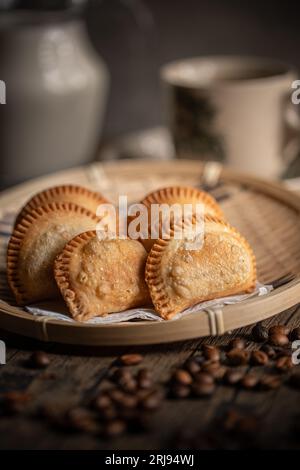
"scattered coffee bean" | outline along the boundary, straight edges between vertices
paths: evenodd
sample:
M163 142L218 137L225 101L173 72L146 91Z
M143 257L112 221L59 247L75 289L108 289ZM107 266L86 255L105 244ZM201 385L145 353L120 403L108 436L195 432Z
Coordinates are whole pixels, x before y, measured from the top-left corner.
M252 329L251 333L254 340L254 341L259 342L264 342L264 341L268 340L268 329L261 324L262 323L257 323Z
M109 396L113 402L117 403L117 404L122 402L124 396L124 392L116 388L113 388L107 391L107 392Z
M192 386L192 391L195 396L200 397L207 397L213 394L215 390L215 384L213 383L199 383L195 382Z
M234 385L239 383L245 375L244 372L235 370L228 370L225 375L225 382L230 385Z
M46 368L50 363L50 359L48 355L45 352L41 351L37 351L33 352L29 360L29 363L31 367L38 368Z
M290 331L289 327L279 324L281 325L274 325L269 328L269 336L274 335L280 334L281 335L289 335Z
M201 366L206 360L206 359L202 352L201 353L193 356L192 359L194 361Z
M266 375L260 378L260 387L264 390L271 390L279 388L282 383L282 378L277 375Z
M150 370L146 368L141 368L137 373L136 377L138 381L140 380L149 379L147 380L152 380L152 374Z
M156 392L153 392L147 396L142 400L140 404L143 409L148 410L154 410L160 407L162 401L162 397L163 398L161 394Z
M220 360L220 352L219 348L216 347L211 345L203 345L203 353L206 359L210 361L216 362Z
M186 361L185 366L186 370L192 375L197 373L201 370L201 366L200 365L195 359L191 358Z
M277 355L277 354L274 348L271 346L267 344L264 344L261 348L262 351L267 354L270 359L274 359Z
M264 352L260 350L256 350L251 352L251 361L253 365L265 365L267 364L269 360L268 355Z
M106 408L108 408L112 405L112 401L110 397L106 394L100 394L93 400L92 404L93 408L97 409L98 410L102 410Z
M227 367L221 365L210 372L214 379L218 381L222 379L225 375L227 370Z
M275 365L276 369L282 372L284 372L289 370L294 367L293 366L292 358L290 355L288 356L285 355L278 358Z
M135 392L138 386L137 380L136 380L133 378L129 379L131 380L124 379L119 381L119 386L124 392L128 392L130 393Z
M76 407L69 410L67 413L66 417L68 424L72 429L84 432L91 433L95 433L99 431L99 426L96 421L93 415L89 411L84 408L80 407Z
M127 366L137 365L141 363L143 359L143 356L139 354L125 354L120 357L120 360L122 364L122 365Z
M258 383L259 380L257 376L253 374L249 373L245 375L244 376L240 382L243 387L247 389L251 389L255 388Z
M227 358L230 364L234 366L245 365L247 364L249 360L250 354L248 351L244 350L237 349L233 349L227 353Z
M289 380L289 384L293 387L300 390L300 373L298 372L293 374L292 374Z
M187 371L183 369L178 369L174 372L173 377L173 379L177 382L183 385L189 385L191 384L193 380L191 374Z
M153 385L153 380L150 378L144 377L146 378L140 378L138 381L138 386L139 388L149 390Z
M213 384L214 382L214 377L210 374L206 372L200 372L196 375L195 376L195 382L201 384Z
M281 333L276 333L269 336L269 343L273 345L274 346L284 346L288 344L289 342L289 340L287 336Z
M2 395L2 401L3 411L8 414L16 414L21 412L25 409L26 405L30 399L30 395L28 393L19 391L9 391L11 392L7 392Z
M119 381L123 381L128 380L128 381L132 380L133 376L132 372L128 369L124 368L119 368L115 370L112 376L112 380L116 382L117 383L119 383Z
M300 340L300 327L296 327L298 328L294 328L291 332L290 335L291 341L293 341Z
M119 402L119 406L125 408L132 409L137 407L138 403L138 399L136 396L127 394L124 394L121 401Z
M234 338L230 341L229 346L230 349L244 349L246 345L246 343L244 339L239 337L235 338Z
M110 438L112 438L117 437L121 435L125 432L127 427L125 421L117 419L116 419L107 423L103 431L105 437Z
M171 388L171 396L173 396L175 398L186 398L190 395L191 391L189 386L187 386L179 384L174 384Z

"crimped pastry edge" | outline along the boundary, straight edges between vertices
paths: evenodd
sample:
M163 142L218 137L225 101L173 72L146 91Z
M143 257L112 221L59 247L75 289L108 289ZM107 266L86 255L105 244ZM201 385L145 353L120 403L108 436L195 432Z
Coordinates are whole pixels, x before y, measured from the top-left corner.
M175 316L178 312L173 309L171 305L171 300L167 294L167 290L165 286L165 282L160 273L160 264L163 253L171 240L175 230L171 230L171 236L169 240L158 239L151 249L147 259L145 271L145 279L148 286L151 298L156 311L164 319L168 320ZM256 281L256 259L253 251L247 240L241 235L237 229L233 227L228 223L216 217L207 215L205 218L205 223L215 223L226 227L239 239L246 249L251 255L253 267L253 277L243 291L246 292L250 292L254 289ZM232 293L222 292L222 297ZM208 298L203 300L213 300Z
M83 214L91 217L92 220L99 221L97 216L87 209L74 203L64 202L53 202L46 205L37 207L26 214L15 227L9 241L7 251L7 278L9 286L15 297L17 304L21 306L26 305L29 301L26 296L26 289L22 286L22 282L18 273L18 262L20 249L24 239L30 227L46 214L55 213L59 211L72 212L75 214Z
M28 200L21 209L18 214L16 218L15 225L16 226L22 218L32 210L38 207L47 205L53 202L53 198L61 195L68 194L84 195L97 202L100 204L109 202L102 194L91 190L82 186L71 184L64 184L50 187L37 193ZM75 201L74 204L78 204Z
M190 197L198 200L211 208L215 211L215 216L221 219L224 219L224 215L221 208L217 202L214 197L205 191L189 186L171 186L158 189L146 195L140 202L145 205L149 208L153 204L167 203L169 198L178 198L178 204L182 195L186 198Z

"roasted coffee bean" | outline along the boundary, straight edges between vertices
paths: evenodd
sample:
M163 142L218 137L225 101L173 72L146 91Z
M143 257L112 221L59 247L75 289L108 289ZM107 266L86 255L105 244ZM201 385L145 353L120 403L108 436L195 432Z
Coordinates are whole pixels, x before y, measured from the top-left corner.
M284 372L290 370L292 367L293 369L293 364L291 355L287 356L285 355L278 358L275 365L276 369L282 372Z
M205 355L204 357L203 352L201 352L198 354L193 356L192 359L192 360L196 362L201 366L206 360Z
M132 393L136 391L138 386L138 381L133 378L129 380L125 379L119 381L119 387L125 392L127 392Z
M162 396L161 394L157 392L153 392L144 398L140 403L141 407L146 410L154 410L160 407L162 400Z
M210 396L214 393L215 389L215 384L213 383L199 383L195 382L194 384L193 382L192 389L193 395L197 396L198 397L206 397Z
M289 384L293 387L300 390L300 373L298 372L292 374L289 380Z
M249 360L250 354L248 351L244 350L237 349L233 349L227 353L227 358L230 364L234 366L245 365L247 364Z
M261 324L262 323L257 323L252 329L251 334L254 341L258 342L262 342L267 340L269 335L268 334L268 329Z
M49 357L45 352L41 351L37 351L33 352L29 360L29 364L31 367L38 368L43 369L41 368L46 368L50 363L51 362Z
M245 375L244 372L236 370L228 370L226 373L224 378L226 383L230 385L234 385L239 383Z
M188 372L193 375L197 373L201 370L201 366L200 365L195 359L191 358L192 359L188 359L185 364L185 367Z
M270 390L279 388L282 383L282 379L279 376L275 375L266 375L262 377L261 376L260 383L259 381L260 387L264 390Z
M140 364L143 360L143 356L140 354L125 354L120 357L121 364L125 366L131 366Z
M205 372L209 374L215 379L219 380L220 379L224 376L226 372L226 368L225 367L220 365L220 363L216 362L210 363L210 362L203 365L202 368L201 372Z
M186 398L190 395L191 391L189 386L179 384L175 384L171 387L171 391L170 392L172 397L177 398Z
M274 325L269 328L269 336L276 334L289 335L290 331L290 328L285 325L280 324L278 325Z
M229 344L229 349L244 349L246 345L246 343L244 339L239 337L232 339Z
M112 376L112 380L116 382L117 384L120 381L128 380L128 381L133 379L133 375L131 371L129 369L123 368L119 368L115 370Z
M92 403L92 407L98 410L101 410L109 407L112 405L112 401L110 397L106 394L104 394L102 393L95 398Z
M293 341L300 340L300 327L296 327L298 328L294 328L291 332L290 335L291 341Z
M76 407L69 410L67 413L66 417L69 425L72 429L85 432L91 433L95 433L100 429L93 415L89 411L84 408L80 407Z
M193 380L191 374L187 371L183 369L178 369L174 372L173 377L173 379L177 382L183 385L189 385L191 384Z
M143 380L145 379L152 380L152 374L150 370L146 368L143 368L138 371L136 376L137 380Z
M214 377L210 374L206 372L199 372L199 373L195 375L195 383L204 384L213 384L214 382Z
M262 351L267 354L270 359L274 359L277 355L276 350L271 346L267 344L264 344L261 348Z
M256 350L251 352L251 361L253 365L265 365L267 364L269 360L268 355L264 352L260 350Z
M108 389L107 393L113 402L118 403L122 402L124 396L124 392L116 388L113 388L109 390Z
M148 390L152 388L153 386L153 382L151 378L142 378L138 380L138 386L139 388Z
M201 372L207 372L211 374L218 369L219 369L220 365L220 363L218 362L205 361L207 362L203 363L201 370Z
M9 391L11 392L7 392L2 395L2 401L3 411L8 414L16 414L21 412L25 409L26 405L30 400L30 396L27 392L17 391Z
M288 344L289 342L289 340L287 336L281 333L275 333L269 336L269 343L273 345L274 346L284 346Z
M121 435L125 432L127 427L125 421L119 419L115 419L107 423L104 428L103 432L104 436L108 438L112 438L117 437Z
M216 347L211 345L203 345L202 349L203 351L204 357L208 360L214 362L218 362L220 359L220 352L219 348Z
M258 383L259 380L257 376L253 374L249 373L245 375L244 376L240 382L243 387L247 389L251 389L255 388Z
M216 381L222 380L226 373L227 369L227 367L220 365L214 369L210 371L210 373ZM209 370L208 371L209 373Z
M136 407L138 404L138 399L136 396L127 394L124 394L124 396L122 398L118 403L119 406L125 408L131 409L136 408Z

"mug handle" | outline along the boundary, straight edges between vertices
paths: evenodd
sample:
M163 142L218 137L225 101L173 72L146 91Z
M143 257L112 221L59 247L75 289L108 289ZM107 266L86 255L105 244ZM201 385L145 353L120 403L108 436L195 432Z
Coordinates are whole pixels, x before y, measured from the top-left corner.
M290 93L288 96L288 101L285 107L284 113L285 133L283 144L282 155L283 157L284 169L287 169L290 165L300 153L300 114L296 108L297 105L292 103Z

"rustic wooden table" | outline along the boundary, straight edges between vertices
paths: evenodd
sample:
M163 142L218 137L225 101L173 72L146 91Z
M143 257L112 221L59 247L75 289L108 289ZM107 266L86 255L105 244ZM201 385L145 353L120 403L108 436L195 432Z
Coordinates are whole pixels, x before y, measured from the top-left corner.
M258 418L259 426L254 432L255 444L248 440L246 446L251 445L269 448L300 447L299 413L300 391L283 384L278 390L264 391L250 391L228 386L219 385L212 397L205 399L192 398L179 400L165 399L160 409L150 415L150 430L108 440L85 433L69 433L54 428L45 420L37 417L37 411L41 405L52 403L64 404L70 406L89 399L101 385L114 366L119 355L125 352L138 352L144 355L143 366L151 369L157 381L164 382L168 379L173 369L189 357L195 354L204 342L221 345L227 345L229 339L235 336L242 336L248 340L248 349L255 347L250 338L251 327L238 330L219 338L208 338L152 347L115 349L66 347L53 344L43 344L24 338L12 336L1 330L0 337L7 344L7 364L0 366L0 393L12 390L28 391L32 398L23 412L14 416L0 416L0 449L155 449L172 448L176 445L186 447L190 441L174 441L174 437L186 430L190 435L199 436L196 446L213 448L225 446L237 448L242 445L239 439L227 442L228 432L217 424L227 410L233 408ZM281 323L294 327L300 325L300 304L298 306L264 322L266 326ZM46 370L31 369L26 364L32 352L37 349L47 351L52 361ZM259 367L258 373L262 373L264 368Z

